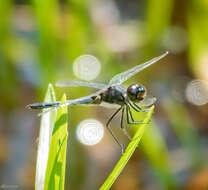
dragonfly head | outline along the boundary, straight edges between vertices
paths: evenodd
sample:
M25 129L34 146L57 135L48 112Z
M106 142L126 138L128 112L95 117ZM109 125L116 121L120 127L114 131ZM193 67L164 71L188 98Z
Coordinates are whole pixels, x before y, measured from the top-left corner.
M132 84L134 85L130 85L127 89L127 94L129 99L134 102L138 102L143 100L145 98L146 94L146 88L143 86L139 84Z

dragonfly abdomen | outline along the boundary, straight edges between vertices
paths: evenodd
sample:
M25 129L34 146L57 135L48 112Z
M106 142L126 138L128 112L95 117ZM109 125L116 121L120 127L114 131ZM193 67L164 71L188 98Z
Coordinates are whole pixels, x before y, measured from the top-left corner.
M61 104L59 103L61 102L52 102L50 103L36 103L27 105L28 108L35 109L39 109L48 108L55 107Z

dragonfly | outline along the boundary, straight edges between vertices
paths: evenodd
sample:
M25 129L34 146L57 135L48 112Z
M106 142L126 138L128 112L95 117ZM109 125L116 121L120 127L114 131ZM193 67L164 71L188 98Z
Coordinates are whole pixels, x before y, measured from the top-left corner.
M124 116L126 114L126 120L128 124L140 124L144 121L135 121L132 113L131 108L137 112L146 112L149 110L142 107L148 107L154 104L157 98L151 96L151 97L147 95L147 90L143 85L139 84L132 84L126 88L121 84L129 79L146 68L157 62L168 54L168 52L166 52L161 55L150 60L142 64L135 66L128 70L118 74L113 77L108 84L100 83L69 79L62 80L56 83L56 86L61 87L77 87L81 86L94 88L98 89L95 93L79 98L67 100L66 103L60 103L60 101L29 104L27 107L34 109L44 109L43 114L57 108L65 106L78 105L94 105L108 107L112 108L114 107L118 108L116 110L109 119L106 124L106 127L112 136L116 143L120 146L123 154L124 149L123 145L116 136L111 129L109 124L116 115L121 111L120 126L126 136L131 140L131 137L128 132L126 128L123 124Z

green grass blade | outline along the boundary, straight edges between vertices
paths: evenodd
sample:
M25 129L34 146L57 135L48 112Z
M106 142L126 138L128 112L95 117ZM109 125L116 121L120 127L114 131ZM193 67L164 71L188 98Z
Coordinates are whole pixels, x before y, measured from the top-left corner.
M177 186L175 177L173 173L173 170L171 166L171 159L169 155L168 149L166 145L166 143L159 129L155 124L154 120L152 118L150 126L146 129L146 130L145 134L144 134L140 143L140 149L144 154L146 158L149 162L149 164L155 177L157 185L160 186L160 189L171 189L169 190L177 189ZM140 114L132 110L133 116L136 120L141 120L142 118L142 113ZM137 130L137 125L134 125L130 127L132 128L136 128Z
M133 138L129 144L121 158L118 162L113 170L102 186L101 185L100 190L105 190L110 189L110 188L120 174L130 158L134 152L138 145L144 133L145 129L148 125L146 124L141 124L137 129L135 134ZM144 123L148 123L151 117L152 113L154 109L154 106L152 106L150 110L147 114L144 120Z
M44 189L46 190L50 189L51 190L64 190L65 171L66 159L67 138L68 137L67 124L67 107L63 107L58 109L57 115L51 139L50 148L47 167L45 181ZM66 102L66 96L64 95L61 102L63 103Z
M50 140L52 132L53 127L55 122L56 114L56 110L55 110L53 111L52 111L43 115L42 114L41 120L39 137L39 141L37 153L36 173L35 185L35 189L38 190L43 190L44 187L45 175L47 165L49 150ZM47 92L45 96L44 102L52 102L56 101L55 94L53 88L54 87L50 84L49 84Z

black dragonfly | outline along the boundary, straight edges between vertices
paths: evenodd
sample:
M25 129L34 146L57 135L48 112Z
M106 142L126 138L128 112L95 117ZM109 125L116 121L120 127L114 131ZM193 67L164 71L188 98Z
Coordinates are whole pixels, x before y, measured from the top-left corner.
M123 125L124 114L126 113L126 119L128 124L140 124L144 121L135 121L130 108L134 109L137 112L145 112L149 109L142 109L141 106L150 106L156 101L155 97L146 96L147 92L146 88L140 84L133 84L126 88L123 86L121 84L139 72L146 68L155 63L166 56L169 52L165 52L165 53L157 57L153 58L153 59L142 64L136 66L128 70L118 74L113 77L108 84L82 81L68 79L57 82L55 86L64 87L69 87L82 86L94 88L99 89L98 91L90 95L83 97L75 99L69 100L65 103L61 104L59 101L47 103L48 102L30 104L26 107L33 109L45 109L41 114L48 112L56 108L73 105L95 105L113 108L117 107L116 111L109 119L106 125L108 130L114 139L121 148L123 153L124 148L112 131L109 125L112 120L120 111L122 112L121 117L121 128L126 136L130 139L131 138L125 127Z

